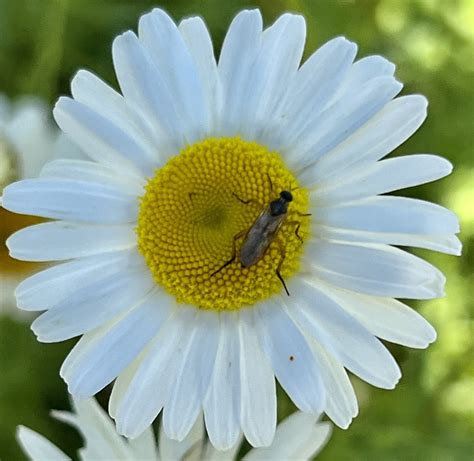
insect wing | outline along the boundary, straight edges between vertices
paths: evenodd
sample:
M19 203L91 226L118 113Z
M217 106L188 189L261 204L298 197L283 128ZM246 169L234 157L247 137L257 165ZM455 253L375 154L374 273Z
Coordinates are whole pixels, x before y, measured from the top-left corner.
M285 218L287 214L283 214L278 216L272 216L269 208L266 208L259 216L249 230L240 251L240 258L241 264L245 267L251 266L261 259L268 248Z

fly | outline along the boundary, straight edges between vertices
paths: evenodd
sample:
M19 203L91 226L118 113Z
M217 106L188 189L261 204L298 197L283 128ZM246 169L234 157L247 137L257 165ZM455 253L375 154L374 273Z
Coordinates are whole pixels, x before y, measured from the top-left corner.
M296 224L295 234L302 243L302 239L298 233L301 223L298 221L287 221L288 211L288 207L294 198L290 191L284 190L280 192L278 198L270 202L269 206L263 207L255 199L243 200L233 193L237 199L246 205L252 203L258 204L263 209L250 228L242 231L235 235L233 239L233 256L223 265L210 275L211 277L218 273L237 259L237 252L236 243L240 238L244 238L238 257L242 267L248 267L258 262L263 257L273 241L278 243L280 251L280 260L276 269L276 274L283 286L288 296L290 295L284 280L281 274L281 267L285 258L285 249L281 241L275 238L283 223ZM305 214L297 213L301 216L310 216L310 214Z

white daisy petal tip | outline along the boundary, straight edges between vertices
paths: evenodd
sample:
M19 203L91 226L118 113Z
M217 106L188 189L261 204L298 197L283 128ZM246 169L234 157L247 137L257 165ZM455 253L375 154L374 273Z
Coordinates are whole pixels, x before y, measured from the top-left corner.
M116 423L116 429L118 434L128 439L133 440L137 439L144 431L139 431L132 429L129 428L124 425L121 425L117 420Z
M177 28L176 24L170 16L163 10L159 8L155 8L150 12L143 15L139 18L138 29L138 35L141 39L142 34L148 29L156 27L156 28L165 27Z
M1 199L2 197L1 205L5 210L10 211L15 211L12 209L10 209L9 202L9 191L14 189L12 186L16 183L13 183L13 184L5 186L2 192L2 194Z
M132 53L134 52L134 48L138 42L138 37L135 32L129 30L124 32L120 34L113 40L112 47L112 55L114 64L123 57L125 53L131 52Z
M120 408L117 415L114 419L117 433L126 438L132 440L134 440L141 436L150 425L151 425L152 421L148 423L149 424L141 422L138 426L135 422L133 415L124 414L124 411L120 412Z
M113 40L112 47L112 54L114 63L121 59L124 53L131 51L133 52L133 48L138 42L138 37L134 32L129 30L124 32L120 34Z
M34 461L48 460L49 461L68 461L69 457L67 456L46 438L34 431L24 426L18 425L16 431L16 438L19 444L27 456Z
M423 110L427 111L429 105L429 101L426 96L425 96L421 94L414 94L409 96L415 98L419 107L425 109Z
M456 236L455 236L452 242L451 248L452 252L453 253L450 253L456 256L461 256L463 248L463 245L460 239Z
M69 394L79 401L83 400L87 400L95 395L95 393L85 392L77 385L74 383L69 383L66 379L65 377L60 375L64 381L66 383Z
M35 324L35 320L31 325L30 328L33 333L36 337L39 342L49 343L50 342L55 342L53 341L48 341L47 338L43 337L42 334L41 330L37 328L37 324Z
M18 425L16 429L16 435L17 439L22 437L25 432L29 429L22 425Z
M9 251L9 256L13 258L15 258L14 254L15 254L14 246L15 239L15 235L20 231L18 231L8 237L5 242L5 245Z
M330 47L333 54L339 57L342 56L346 56L350 57L350 60L353 61L357 55L358 47L357 43L354 42L344 36L338 36L325 43L321 49L323 49L326 47Z
M419 94L410 94L412 95L403 96L410 99L413 106L413 114L418 114L423 123L426 118L428 114L428 110L429 102L427 98L423 95ZM421 127L421 122L420 125Z
M59 120L63 112L68 106L71 102L72 98L66 96L63 96L59 97L55 104L53 108L53 115L57 123L58 122L59 124L58 118L59 116ZM77 77L77 76L81 71L80 70L73 79L73 82Z
M171 17L165 10L161 8L155 7L150 12L145 14L140 17L139 21L145 18L152 16L152 15L158 17L156 18L161 18L167 20L165 21L172 22L174 25L174 22Z
M426 287L433 292L432 298L442 298L446 296L445 285L446 287L446 277L442 272L435 268L435 276L427 281Z
M344 36L338 36L333 39L336 44L340 45L338 46L343 46L344 48L348 48L352 49L354 53L356 53L358 48L358 47L357 43Z
M289 17L288 18L293 21L298 21L302 26L306 26L306 21L305 17L301 14L295 13L285 13L281 16L285 17Z
M426 321L425 325L425 329L422 336L420 333L419 341L419 345L413 346L412 347L420 349L426 349L429 345L434 343L437 339L437 333L435 329L430 323Z
M261 13L259 9L244 9L239 12L233 19L229 27L228 34L230 30L238 25L243 25L243 23L250 23L255 22L260 25L260 29L262 26L262 17ZM245 24L248 26L250 24Z
M357 413L350 418L345 421L336 423L338 424L337 425L340 429L347 430L348 430L352 423L355 418L357 417L358 413Z
M392 379L387 380L387 384L385 386L381 386L381 388L389 390L394 390L402 378L402 374L401 370L396 362L394 361L396 365L396 370L393 374L391 378Z
M444 177L449 175L452 173L453 169L454 168L452 163L447 159L443 157L437 155L433 155L433 156L436 160L438 163L439 173L440 177Z
M87 393L82 390L80 386L76 382L72 382L70 377L67 372L65 368L65 361L60 368L59 374L66 384L68 392L74 401L79 402L85 401L93 397L95 393Z
M397 67L396 64L390 61L384 57L380 55L373 55L363 58L359 61L365 61L366 65L370 61L371 66L374 70L374 73L385 75L394 75Z
M71 80L71 93L75 98L76 96L76 90L78 86L81 86L82 82L87 81L89 80L91 73L85 69L79 69L73 76Z
M181 19L178 25L178 29L183 33L183 31L193 30L198 27L200 28L203 27L209 34L209 31L205 22L202 16L196 15L195 16L191 16Z
M247 17L260 17L261 19L261 13L260 9L256 8L252 9L245 9L240 11L234 18L234 21L236 18Z
M279 17L277 21L284 21L288 24L292 23L291 24L293 28L293 33L297 29L299 33L301 33L304 39L306 35L306 21L304 16L300 14L290 13L285 13Z

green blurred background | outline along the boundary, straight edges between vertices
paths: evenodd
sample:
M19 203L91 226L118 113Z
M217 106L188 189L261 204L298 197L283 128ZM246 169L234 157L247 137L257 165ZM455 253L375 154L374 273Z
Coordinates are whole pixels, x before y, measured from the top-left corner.
M78 68L88 68L115 85L110 50L113 37L127 29L136 29L138 17L155 5L163 7L176 19L197 14L205 18L219 50L226 29L235 13L244 7L260 7L267 26L284 11L300 12L306 16L308 27L307 56L331 37L343 35L359 44L359 56L381 54L397 64L397 77L406 84L403 93L424 93L430 101L429 117L417 134L395 153L433 152L443 155L455 165L455 173L440 182L403 192L443 204L457 212L462 224L463 257L459 258L417 251L444 271L448 279L446 298L414 305L436 328L439 340L425 352L389 345L403 370L403 379L395 391L382 391L353 379L360 404L360 415L346 432L335 427L334 436L317 460L472 460L474 456L474 358L473 325L474 164L473 160L474 130L474 0L266 0L254 1L226 0L123 1L113 0L0 0L0 91L13 98L23 94L38 95L52 104L60 94L69 94L69 81ZM74 342L47 345L37 343L26 324L5 315L0 319L0 458L5 461L23 459L14 439L15 426L24 424L44 434L73 456L81 441L75 431L49 418L49 409L65 409L69 406L65 386L58 376L59 365ZM289 401L280 393L279 418L294 410ZM25 225L16 218L1 216L3 230ZM99 398L106 402L106 393Z

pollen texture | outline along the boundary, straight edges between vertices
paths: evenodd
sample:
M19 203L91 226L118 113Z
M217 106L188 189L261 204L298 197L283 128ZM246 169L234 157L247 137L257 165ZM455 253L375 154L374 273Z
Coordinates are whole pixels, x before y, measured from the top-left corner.
M300 216L308 211L308 192L303 188L299 188L294 175L287 169L278 153L269 151L265 146L236 138L210 138L187 147L156 172L147 184L141 200L137 231L139 249L146 261L156 282L177 298L177 302L196 306L204 309L233 310L252 305L275 294L286 295L282 284L275 272L281 260L281 275L287 281L297 272L305 240L308 236L311 216ZM239 258L239 250L246 238L246 234L260 214L284 190L292 191L293 199L278 231L269 240L269 245L258 261L246 268L242 267ZM233 257L234 237L239 234L243 235L235 240L236 256L234 261L213 275L221 267Z

